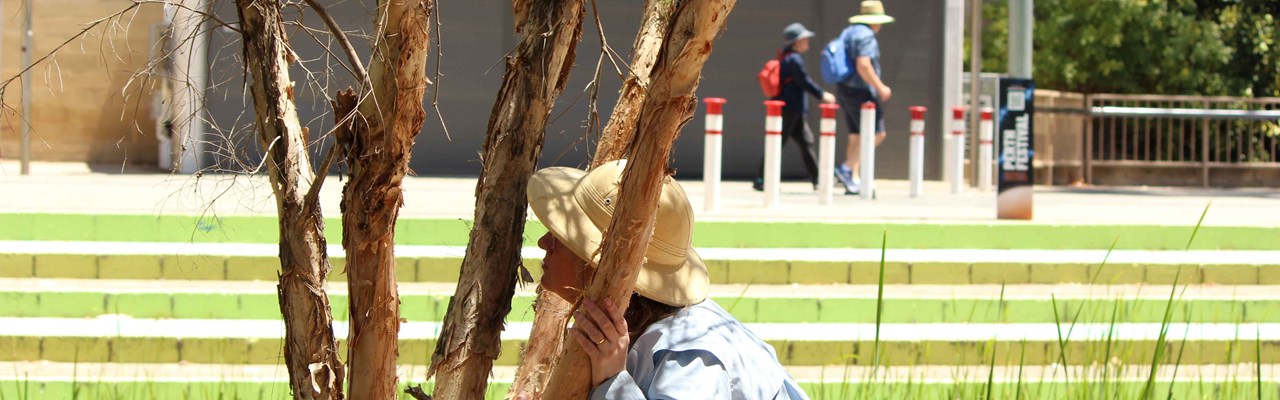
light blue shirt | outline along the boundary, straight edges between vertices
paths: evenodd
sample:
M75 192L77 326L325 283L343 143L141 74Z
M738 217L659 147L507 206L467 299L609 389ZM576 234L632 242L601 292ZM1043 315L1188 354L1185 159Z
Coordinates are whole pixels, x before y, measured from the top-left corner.
M764 342L712 300L708 299L653 324L633 344L627 357L627 369L593 389L591 400L725 399L738 400L808 400L807 396L780 364L772 347Z
M852 59L850 65L855 67L855 71L847 82L841 84L851 88L862 88L871 90L875 96L875 89L856 72L856 58L861 57L868 57L873 67L876 76L881 76L880 57L880 52L875 33L870 27L864 24L852 24L842 34L846 43L846 52Z

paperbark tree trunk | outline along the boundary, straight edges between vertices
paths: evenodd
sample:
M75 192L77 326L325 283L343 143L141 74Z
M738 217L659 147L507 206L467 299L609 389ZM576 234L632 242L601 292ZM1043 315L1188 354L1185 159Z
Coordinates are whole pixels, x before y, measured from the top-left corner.
M710 54L715 40L724 29L726 18L737 0L691 0L677 4L653 74L654 79L644 103L633 150L620 185L619 199L603 244L600 264L584 296L599 302L609 299L623 308L627 307L635 283L637 270L641 264L652 234L655 210L661 190L661 182L669 173L666 166L673 143L680 130L692 117L697 106L695 94L702 68ZM586 399L590 391L590 359L576 342L565 338L562 345L564 352L552 375L544 399Z
M346 252L346 272L348 276L350 321L348 366L350 398L388 400L397 398L396 362L398 357L399 307L394 250L394 231L399 210L403 203L402 180L407 170L413 145L425 117L423 102L427 82L426 65L429 47L429 21L432 0L379 0L377 12L378 29L369 69L370 87L366 96L360 97L350 90L338 94L334 107L336 116L345 116L354 108L359 114L341 124L336 134L349 168L349 180L343 191L343 245Z
M530 400L541 399L554 367L562 352L561 346L567 322L573 309L573 304L557 295L539 287L538 296L534 304L535 318L512 385L508 390L507 398L512 399L522 393L530 394Z
M492 110L483 147L483 168L477 186L474 222L455 294L451 300L428 374L435 377L434 399L483 399L493 362L501 351L501 333L514 291L520 264L527 205L526 188L541 153L547 119L566 83L573 64L584 12L584 0L513 0L517 33L525 36L507 58L503 82Z
M276 200L279 223L281 273L278 286L280 307L285 323L285 358L290 377L291 390L295 399L342 399L344 374L333 332L331 311L325 291L326 277L331 268L327 256L324 223L318 199L315 195L324 178L323 174L317 176L311 168L307 150L307 132L299 123L288 66L292 62L280 15L281 4L276 0L237 0L246 72L250 79L250 91L254 102L256 131L259 142L267 150L265 163Z
M609 161L621 159L633 140L642 105L646 96L652 70L660 50L673 7L671 1L647 0L640 28L634 42L630 69L633 73L624 82L620 97L602 134L590 166L591 170ZM540 290L535 305L535 316L528 343L524 350L516 376L508 393L508 398L513 398L521 393L529 393L533 399L539 399L550 377L551 369L559 358L564 332L573 304L553 293Z
M631 67L632 74L624 81L620 96L603 131L591 164L591 169L608 162L623 158L631 144L635 135L641 109L647 95L648 87L651 83L651 75L663 44L672 14L674 2L665 0L647 0L641 24L633 45Z

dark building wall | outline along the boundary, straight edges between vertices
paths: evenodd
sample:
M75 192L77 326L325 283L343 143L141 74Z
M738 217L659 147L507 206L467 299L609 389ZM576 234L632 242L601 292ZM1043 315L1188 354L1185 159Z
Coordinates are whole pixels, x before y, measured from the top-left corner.
M512 33L509 1L479 0L464 2L439 2L442 77L426 96L427 120L416 144L411 167L417 175L476 175L479 171L479 151L503 70L503 56L518 42ZM781 29L791 22L802 22L817 34L805 59L820 85L819 52L823 44L847 25L847 18L857 12L857 1L806 0L802 1L739 0L704 70L698 97L725 97L724 174L731 179L753 176L763 151L764 100L754 77L765 61L775 56L782 44ZM899 21L886 25L879 35L884 79L894 90L894 98L886 104L889 139L879 148L877 170L879 177L905 178L907 167L909 105L929 106L931 116L941 110L943 0L898 0L886 2L887 11ZM228 30L216 28L210 49L212 66L208 108L218 131L223 133L213 138L223 150L212 158L222 166L238 170L255 166L261 158L259 146L251 140L252 107L244 93L239 38ZM541 165L584 165L595 146L594 137L586 133L589 89L602 48L589 8L574 72L549 121ZM334 125L326 103L333 90L352 85L351 75L326 56L324 47L303 30L291 26L291 44L303 61L291 69L303 123L310 128L312 140L322 140L322 149L329 141L322 136ZM597 1L607 43L627 62L642 11L642 1ZM330 12L350 31L359 52L367 57L373 17L372 0L328 1ZM700 176L702 167L702 106L683 131L673 153L673 165L683 177ZM602 64L598 106L603 125L613 107L621 81L607 58ZM940 169L940 127L930 123L926 178L938 179ZM801 177L805 173L795 146L788 146L783 153L784 176ZM226 20L235 20L235 10L224 1L216 13ZM438 91L439 108L449 129L447 137L431 104ZM308 13L303 20L306 26L324 31L319 18ZM811 104L811 128L818 134L817 101ZM844 135L840 135L837 161L843 160ZM345 62L336 43L330 47ZM324 42L328 35L315 33ZM438 62L432 53L432 68Z

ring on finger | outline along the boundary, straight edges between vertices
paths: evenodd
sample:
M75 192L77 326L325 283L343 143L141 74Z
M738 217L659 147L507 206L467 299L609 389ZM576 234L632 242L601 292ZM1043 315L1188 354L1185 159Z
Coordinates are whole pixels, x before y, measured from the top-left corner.
M605 338L601 338L601 339L595 342L595 344L600 345L604 343L606 339Z

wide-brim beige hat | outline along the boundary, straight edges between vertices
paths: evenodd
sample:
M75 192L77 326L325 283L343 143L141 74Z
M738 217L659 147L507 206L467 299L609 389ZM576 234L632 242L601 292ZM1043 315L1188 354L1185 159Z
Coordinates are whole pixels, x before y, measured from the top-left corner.
M535 215L557 239L593 267L598 265L603 232L609 227L618 195L625 164L623 160L604 164L589 172L574 168L562 167L545 168L534 173L529 182L527 193L528 202ZM645 262L639 270L634 291L640 295L665 304L681 307L699 303L707 297L710 281L706 266L691 244L694 221L693 210L683 189L671 177L665 177L657 209L653 235L645 254Z
M885 13L884 5L881 1L869 0L861 2L861 9L860 14L849 18L849 22L853 24L885 24L894 22L895 18L890 16Z

